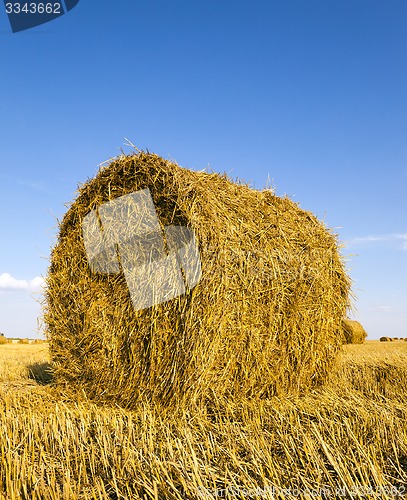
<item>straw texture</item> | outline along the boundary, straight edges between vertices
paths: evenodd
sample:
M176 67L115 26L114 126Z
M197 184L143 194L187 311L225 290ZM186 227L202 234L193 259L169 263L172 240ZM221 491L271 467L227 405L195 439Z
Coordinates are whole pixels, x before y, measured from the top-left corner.
M358 322L353 320L346 319L343 321L344 337L344 343L349 344L362 344L366 340L367 334L365 330L362 325Z
M85 391L90 397L112 401L130 408L143 398L167 405L174 403L178 406L215 397L220 398L260 396L269 397L277 394L296 393L323 382L343 341L343 319L349 306L350 281L339 253L336 236L310 213L301 209L289 199L275 196L270 190L258 191L233 182L224 175L190 171L153 154L141 153L116 158L93 179L80 186L78 195L60 224L58 241L52 252L48 276L44 316L56 381ZM123 272L109 274L92 271L87 257L82 227L85 216L118 197L149 189L161 227L181 226L193 229L198 244L202 273L200 281L183 295L142 310L135 310Z

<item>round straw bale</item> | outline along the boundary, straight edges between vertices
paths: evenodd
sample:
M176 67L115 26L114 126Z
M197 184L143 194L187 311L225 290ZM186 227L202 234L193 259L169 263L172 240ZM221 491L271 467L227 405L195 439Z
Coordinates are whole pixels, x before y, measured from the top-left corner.
M348 319L344 319L343 322L343 327L344 343L349 344L360 344L364 343L367 334L363 327L359 322Z
M92 398L109 400L130 407L144 397L163 404L191 402L213 397L256 396L265 397L299 391L324 381L342 342L342 320L349 306L350 281L345 271L336 236L315 217L287 198L276 197L270 190L257 191L244 184L232 182L227 176L187 170L156 155L145 152L116 158L82 186L60 224L58 241L52 251L47 283L44 317L56 381L80 388ZM146 269L152 272L156 273L152 294L151 277L146 279ZM193 264L189 266L183 249L188 247ZM173 243L173 231L184 241Z
M383 337L380 338L380 341L383 342L387 342L391 341L391 338L383 336Z

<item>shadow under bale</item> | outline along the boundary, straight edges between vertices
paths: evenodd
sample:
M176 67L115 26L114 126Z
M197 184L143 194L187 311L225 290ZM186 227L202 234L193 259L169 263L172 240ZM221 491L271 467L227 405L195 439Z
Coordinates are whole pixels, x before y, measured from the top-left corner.
M324 381L341 346L343 331L342 321L349 307L350 281L345 271L336 236L315 217L287 198L276 197L270 190L259 191L233 182L225 175L190 171L149 152L116 158L79 189L79 193L60 224L58 241L52 252L47 282L44 318L56 382L79 388L95 399L112 401L130 408L143 398L162 404L180 406L209 398L268 397L278 394L297 393ZM143 278L143 270L154 265L157 274L158 262L165 271L156 279L165 285L152 291L162 297L151 305L145 299L151 295L151 283ZM180 294L172 289L169 277L175 275L174 267L178 270ZM192 249L191 254L199 265L188 267L184 248ZM177 231L186 240L178 246L172 240ZM142 239L135 228L143 225L149 228ZM152 248L146 259L143 253L149 244ZM166 255L158 248L163 240ZM98 244L88 245L92 238Z
M39 385L46 385L50 384L53 380L53 376L51 364L47 362L42 363L33 363L28 366L29 378L36 381Z

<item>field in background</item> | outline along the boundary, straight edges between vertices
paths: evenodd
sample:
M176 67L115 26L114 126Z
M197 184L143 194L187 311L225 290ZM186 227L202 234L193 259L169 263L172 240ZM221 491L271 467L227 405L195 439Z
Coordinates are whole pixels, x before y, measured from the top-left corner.
M407 495L407 342L384 343L368 341L365 345L346 345L336 367L324 388L299 398L252 401L211 401L199 408L190 408L187 414L170 415L144 405L132 412L118 408L98 406L82 397L64 394L51 385L46 345L0 345L0 461L0 499L130 499L262 498L403 498Z
M377 362L390 361L388 362L406 361L407 351L407 341L400 340L392 342L381 342L378 340L367 340L363 345L357 344L350 344L344 345L344 351L349 359L371 361Z
M47 344L5 344L0 346L0 386L9 385L15 381L23 385L32 384L36 385L35 376L40 376L41 371L45 377L49 361L48 348Z

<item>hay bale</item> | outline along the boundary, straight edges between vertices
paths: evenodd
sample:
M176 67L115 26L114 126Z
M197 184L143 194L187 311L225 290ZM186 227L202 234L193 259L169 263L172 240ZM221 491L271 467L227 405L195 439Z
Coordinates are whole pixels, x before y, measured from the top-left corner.
M345 271L335 235L312 215L287 198L278 197L268 190L258 191L231 181L224 175L189 171L148 152L116 158L94 178L80 187L78 196L62 220L57 243L52 252L48 276L44 317L56 381L83 389L91 397L113 401L130 407L143 397L167 404L197 401L205 397L266 396L298 391L323 382L341 344L343 318L349 305L350 281ZM150 307L143 307L143 296L154 297L142 273L156 262L170 262L158 279L172 300L162 300L164 295L156 289L159 299ZM188 270L182 260L183 281L175 277L172 256L188 246L199 263ZM173 227L190 228L181 245L171 241ZM168 246L164 259L160 247L163 238ZM185 293L177 295L177 289L185 283ZM94 240L96 249L88 244Z
M392 341L392 339L388 337L383 336L383 338L382 336L379 340L382 342L388 342Z
M366 340L367 334L362 325L357 321L352 320L348 319L343 319L343 333L344 343L349 344L362 344Z

